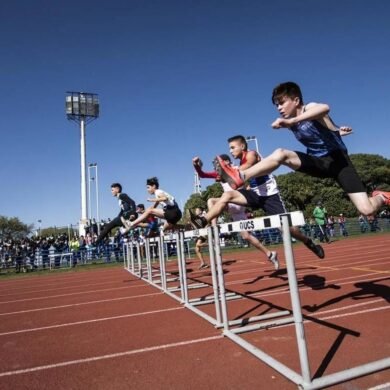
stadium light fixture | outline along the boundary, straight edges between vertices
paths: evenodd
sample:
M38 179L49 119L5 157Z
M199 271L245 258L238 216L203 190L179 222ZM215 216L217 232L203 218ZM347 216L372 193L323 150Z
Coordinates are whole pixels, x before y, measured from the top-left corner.
M80 131L81 135L80 140L80 149L81 189L81 215L79 227L79 235L85 235L85 226L88 220L87 205L87 191L86 168L86 124L98 118L99 117L100 107L98 95L93 93L77 92L66 92L65 106L67 119L77 122L80 126Z

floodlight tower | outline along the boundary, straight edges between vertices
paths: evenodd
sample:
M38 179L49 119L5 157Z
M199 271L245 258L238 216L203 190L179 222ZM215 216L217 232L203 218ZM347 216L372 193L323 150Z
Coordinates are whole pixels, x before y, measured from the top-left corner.
M201 187L200 180L199 176L197 172L195 172L194 175L194 188L193 193L196 194L201 194Z
M72 120L80 124L80 136L81 176L81 217L79 227L79 235L85 235L85 226L88 220L87 207L87 191L86 168L86 124L98 118L99 116L99 100L97 94L80 92L66 92L66 113L68 120Z
M255 145L257 153L259 153L258 141L257 140L256 136L248 136L244 138L247 140L245 141L254 141L255 143Z
M201 194L201 186L199 174L195 171L194 174L194 185L193 194ZM203 164L201 160L199 160L199 165L201 169L203 165Z

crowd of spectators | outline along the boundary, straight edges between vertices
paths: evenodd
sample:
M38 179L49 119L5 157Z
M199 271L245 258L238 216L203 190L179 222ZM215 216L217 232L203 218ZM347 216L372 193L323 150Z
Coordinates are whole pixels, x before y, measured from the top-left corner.
M329 238L340 237L348 237L352 231L354 234L359 233L376 232L390 228L390 211L385 210L376 216L368 217L361 215L357 219L353 218L347 219L342 213L338 216L329 216L321 227L318 224L314 218L309 218L307 223L303 228L304 233L314 239L317 239L324 243L326 234ZM382 224L380 224L379 220L382 220ZM325 234L323 234L323 230Z
M0 239L0 261L2 269L15 268L16 272L24 272L37 269L56 268L63 266L63 262L66 262L68 266L74 267L78 264L83 264L103 258L105 262L110 262L113 257L115 261L120 261L122 253L123 242L123 238L118 232L114 237L105 239L98 247L92 246L98 235L92 231L88 231L85 236L74 236L69 239L68 234L59 234L47 237L33 236L28 238L16 239Z
M98 230L102 228L103 223L99 228L95 220L90 220L86 227L86 235L79 237L75 235L69 239L68 234L60 234L44 237L36 236L18 239L0 239L0 265L2 269L15 268L16 272L49 268L57 268L63 265L63 261L69 266L93 262L103 258L105 262L116 261L121 261L122 256L123 244L131 237L142 241L142 229L122 236L118 229L112 237L108 237L98 246L93 245L98 235ZM375 232L390 228L390 210L385 210L376 217L368 218L360 215L356 221L351 219L347 220L342 213L338 217L328 216L325 224L326 234L331 238L338 236L347 237L351 232L358 233ZM270 229L255 233L265 245L281 243L282 239L278 229ZM305 234L313 239L324 240L322 232L314 218L310 218L302 229ZM229 247L233 242L241 246L247 246L237 238L230 235L220 237ZM132 236L138 234L137 238ZM381 225L378 220L382 220Z

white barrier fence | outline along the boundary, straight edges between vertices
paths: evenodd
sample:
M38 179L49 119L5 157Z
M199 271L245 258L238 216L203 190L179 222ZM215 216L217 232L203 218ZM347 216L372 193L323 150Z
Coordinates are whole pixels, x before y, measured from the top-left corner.
M305 222L301 211L234 222L192 231L179 231L168 235L147 239L143 250L138 242L131 242L125 245L124 252L124 267L132 274L160 289L215 326L223 328L224 335L298 385L299 388L307 390L318 389L365 375L390 367L390 357L332 374L313 379L311 374L297 279L290 232L290 226L302 226ZM228 313L228 301L242 298L246 295L226 291L225 284L219 234L246 231L264 230L269 228L278 228L282 230L284 250L292 310L282 310L259 316L229 320ZM240 336L240 334L284 325L289 323L294 323L300 364L300 373L295 371ZM207 235L210 259L211 284L188 275L187 270L188 265L185 256L185 240ZM167 249L163 246L169 243L175 243L177 250L177 267L173 261L167 263ZM153 264L151 254L154 247L158 254L158 264ZM201 311L200 307L209 309Z

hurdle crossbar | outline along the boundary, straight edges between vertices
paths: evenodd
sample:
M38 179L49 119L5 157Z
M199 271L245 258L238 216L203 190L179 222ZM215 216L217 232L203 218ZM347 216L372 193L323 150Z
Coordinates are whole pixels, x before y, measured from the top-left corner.
M318 378L312 379L310 371L309 358L306 341L298 286L290 230L290 226L300 226L304 224L304 218L302 212L294 212L268 217L258 218L254 220L240 221L221 225L219 231L223 233L238 232L244 230L250 231L271 228L282 228L283 240L293 317L251 325L233 329L228 329L232 322L227 320L226 300L221 299L222 311L225 312L223 320L224 327L223 334L252 354L273 368L288 379L297 384L300 389L307 390L319 389L365 375L379 371L390 367L390 358L386 358L341 371ZM238 334L287 324L293 322L295 323L296 338L300 363L300 373L296 372L238 335ZM251 323L256 317L244 320ZM223 275L218 281L223 284L224 280ZM217 257L217 264L221 263L221 259ZM219 241L214 241L218 247ZM219 286L221 292L224 287ZM283 313L290 314L290 310Z

